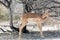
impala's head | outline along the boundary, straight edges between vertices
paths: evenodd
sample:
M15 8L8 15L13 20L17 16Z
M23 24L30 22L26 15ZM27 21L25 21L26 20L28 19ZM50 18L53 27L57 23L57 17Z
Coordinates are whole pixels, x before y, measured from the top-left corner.
M49 17L49 13L48 12L50 11L46 10L44 14L42 16L43 19L45 19Z

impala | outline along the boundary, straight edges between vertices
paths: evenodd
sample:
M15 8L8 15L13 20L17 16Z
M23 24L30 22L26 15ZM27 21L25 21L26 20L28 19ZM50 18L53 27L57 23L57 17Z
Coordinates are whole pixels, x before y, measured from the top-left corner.
M31 19L32 17L32 21L36 22L37 26L38 27L40 31L39 31L41 35L41 37L45 37L43 35L42 27L42 23L43 23L48 20L49 16L48 11L44 11L46 12L41 15L43 16L36 14L38 13L25 13L20 17L22 22L22 24L19 28L19 36L23 35L22 34L22 30L25 26L27 23L30 17Z

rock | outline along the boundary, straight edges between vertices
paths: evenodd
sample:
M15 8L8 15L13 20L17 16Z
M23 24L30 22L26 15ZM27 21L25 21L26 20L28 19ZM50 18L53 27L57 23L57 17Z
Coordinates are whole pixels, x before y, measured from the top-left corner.
M0 33L9 32L7 31L12 31L12 29L8 26L0 26Z
M1 30L0 28L0 33L5 33Z
M4 28L8 31L12 31L13 30L9 27Z

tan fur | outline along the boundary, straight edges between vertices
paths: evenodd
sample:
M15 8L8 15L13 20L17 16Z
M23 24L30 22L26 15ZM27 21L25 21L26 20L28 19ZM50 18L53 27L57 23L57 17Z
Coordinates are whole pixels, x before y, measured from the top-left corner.
M32 18L32 21L36 22L38 27L40 30L41 37L43 37L42 27L42 23L43 23L48 20L49 16L48 12L46 11L42 16L37 14L38 13L34 14L36 13L27 13L23 14L20 18L21 18L22 24L19 28L19 34L21 37L22 31L22 30L25 26L28 21L29 18Z

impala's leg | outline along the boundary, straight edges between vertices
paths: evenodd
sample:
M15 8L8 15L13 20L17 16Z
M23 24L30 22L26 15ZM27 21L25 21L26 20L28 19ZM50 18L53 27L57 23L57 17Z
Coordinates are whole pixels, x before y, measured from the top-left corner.
M41 23L39 27L40 31L41 37L44 38L42 29L42 25Z
M44 38L42 28L41 24L38 22L37 21L37 25L40 31L41 37Z
M27 22L28 21L24 19L22 20L22 24L19 28L19 35L21 38L22 32L22 30L25 26Z

